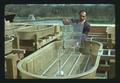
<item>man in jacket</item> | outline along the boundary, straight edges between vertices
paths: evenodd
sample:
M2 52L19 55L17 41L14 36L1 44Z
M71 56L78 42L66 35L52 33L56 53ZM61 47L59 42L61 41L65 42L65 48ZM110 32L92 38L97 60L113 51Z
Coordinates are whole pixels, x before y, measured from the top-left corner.
M87 12L84 10L80 10L79 15L79 19L74 19L68 20L70 19L65 19L64 18L63 23L66 25L70 24L73 25L73 31L76 33L82 32L82 34L74 36L74 40L75 38L77 40L76 45L79 46L80 46L80 43L83 43L87 38L88 34L90 30L90 25L86 20ZM83 40L82 41L82 42L79 41ZM85 45L85 44L84 43L84 45Z
M80 28L83 28L83 34L88 35L88 34L90 30L90 25L86 20L87 12L84 10L80 10L79 15L80 18L79 19L75 19L74 21L74 19L68 20L69 19L64 19L63 23L66 25L67 24L76 23L80 23Z

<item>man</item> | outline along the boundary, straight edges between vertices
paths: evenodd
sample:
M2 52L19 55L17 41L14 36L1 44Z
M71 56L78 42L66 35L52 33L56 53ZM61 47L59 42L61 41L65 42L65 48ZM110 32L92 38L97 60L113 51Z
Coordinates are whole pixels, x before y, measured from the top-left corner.
M81 39L83 43L85 41L90 30L90 25L86 20L87 12L84 10L80 10L79 15L79 19L70 19L72 20L65 19L64 18L63 23L66 25L70 24L73 25L73 31L76 33L82 32L82 34L78 34L75 36L74 37L75 40L78 40L76 42L76 46L78 46L79 48L81 41ZM84 43L84 45L85 45L85 44Z
M86 16L87 12L85 10L81 10L79 13L80 17L80 21L83 25L84 23L83 29L83 33L87 35L88 35L88 33L90 30L90 24L88 24L86 20Z
M83 28L83 34L88 35L88 34L90 30L90 25L86 20L87 12L84 10L80 10L79 15L80 19L79 17L79 20L73 20L75 19L67 20L69 19L64 19L63 23L66 25L67 24L76 23L80 23L80 27Z

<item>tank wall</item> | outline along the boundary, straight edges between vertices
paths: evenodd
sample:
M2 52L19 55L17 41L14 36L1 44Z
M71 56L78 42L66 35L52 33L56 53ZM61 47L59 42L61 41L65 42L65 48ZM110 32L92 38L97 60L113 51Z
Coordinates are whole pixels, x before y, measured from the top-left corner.
M12 51L13 47L12 49L12 42L11 41L7 43L5 43L5 54L6 54Z
M5 30L5 36L8 35L8 36L13 35L14 32L13 29L7 29L9 30Z
M41 75L42 73L49 65L50 64L53 62L49 60L53 59L52 60L54 59L55 60L57 56L56 52L52 50L50 49L58 49L60 45L61 44L57 42L53 42L55 43L50 44L45 47L40 50L42 51L36 51L38 52L34 53L36 55L28 55L32 58L28 59L26 59L25 61L25 58L23 64L22 62L22 67L17 68L20 70L20 74L23 79L36 79L38 78L43 79L44 77L40 76L33 76L35 75L39 75L37 74ZM67 76L61 79L73 79L71 78L75 79L73 78L78 79L88 79L95 76L97 68L99 64L100 56L97 56L98 53L97 53L100 48L100 44L95 42L92 42L93 46L92 44L93 47L91 48L94 49L95 50L91 52L98 51L94 53L92 53L92 56L94 60L94 67L86 72L81 73L76 75L74 75L67 77ZM21 68L26 71L30 73L29 74L25 74L22 70L19 69ZM89 47L90 49L90 43L88 40L87 47ZM46 77L44 78L47 79L52 78L54 77ZM50 55L50 53L54 53L55 52L55 55L51 56L53 55ZM58 79L57 77L54 79Z
M100 48L100 45L98 43L91 41L93 42L90 41L84 42L85 45L84 48L81 49L81 52L86 55L90 55L89 54L91 55L94 62L95 63L97 55L98 55L98 52Z
M5 40L5 54L12 52L13 48L12 45L12 41L15 39L11 38L7 38L9 39Z
M47 46L43 49L41 47L42 51L42 52L37 53L37 52L31 55L28 56L30 56L34 55L36 57L29 58L27 61L26 59L22 65L22 67L25 71L35 74L42 74L45 69L56 59L57 55L57 53L55 49L56 49L56 48L55 44L51 44Z
M54 30L55 32L54 27L56 26L47 26L39 25L37 26L31 26L25 27L22 29L16 31L16 33L20 40L21 39L27 40L31 39L35 39L35 34L37 37L37 39L40 38L44 37L48 35L54 34ZM42 31L38 31L41 30L42 29ZM43 31L43 29L44 29L44 30Z
M96 71L95 71L91 72L91 73L84 76L82 76L79 78L77 79L94 79L94 78L96 75Z
M54 33L54 28L56 27L52 26L50 27L48 27L44 28L44 30L36 32L37 38L40 38L45 37L49 35L53 35Z

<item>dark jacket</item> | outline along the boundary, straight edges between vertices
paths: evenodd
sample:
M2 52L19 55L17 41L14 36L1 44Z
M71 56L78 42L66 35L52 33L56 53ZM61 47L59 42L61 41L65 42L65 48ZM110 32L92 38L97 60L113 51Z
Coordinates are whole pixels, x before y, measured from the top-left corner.
M90 30L90 24L89 23L85 21L84 24L83 33L88 34L88 33Z
M86 20L84 23L83 32L84 34L88 34L88 33L90 30L90 25ZM78 19L76 20L71 19L71 22L74 23L79 23L79 20Z

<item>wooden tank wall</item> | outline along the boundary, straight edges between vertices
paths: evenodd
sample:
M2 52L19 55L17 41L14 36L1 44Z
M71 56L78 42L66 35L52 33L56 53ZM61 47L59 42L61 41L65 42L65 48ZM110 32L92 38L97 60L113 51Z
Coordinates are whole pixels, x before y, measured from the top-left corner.
M57 55L57 53L55 49L59 49L58 48L59 45L52 44L50 45L49 46L49 47L41 48L41 51L37 51L34 53L30 55L26 58L24 59L26 59L22 65L22 68L26 71L37 75L38 73L40 75L52 62L56 59ZM45 49L47 48L47 50ZM35 57L32 57L33 56Z
M97 43L93 41L86 41L86 42L84 42L85 44L84 48L81 49L81 52L86 55L89 55L90 54L92 57L93 58L93 62L95 63L96 59L97 56L96 55L98 55L98 53L100 48L100 45ZM82 43L83 43L83 42Z
M25 27L24 29L18 30L16 33L18 37L19 35L19 39L27 40L32 39L34 39L34 35L37 35L37 38L41 38L54 33L54 28L51 28L54 26L48 26L50 27L46 26L42 26L38 25L40 26L33 26Z
M106 33L106 28L108 27L102 27L96 26L92 26L90 29L90 33Z
M5 19L5 35L4 33L5 37L7 34L9 36L13 34L13 28L12 30L13 26L10 22L11 21L6 21Z
M12 41L8 41L10 42L6 41L5 44L5 54L12 52L12 48L13 50L12 45Z
M41 51L37 51L34 53L25 58L26 59L23 63L22 66L23 70L24 70L31 73L38 75L39 74L40 75L52 62L56 59L57 55L58 55L56 50L54 49L58 49L61 44L62 43L57 43L59 44L53 44L49 45L44 48L41 48ZM21 72L20 74L23 80L24 79L28 79L26 78L30 79L34 79L34 76L28 75L26 75ZM33 57L34 56L36 57Z
M24 49L27 51L35 51L35 50L40 48L47 43L51 42L52 41L53 41L59 37L56 36L58 36L60 29L59 30L60 26L56 25L32 25L30 26L23 27L23 28L16 31L16 37L14 43L17 44L16 46L14 45L15 48L19 48Z
M49 31L50 33L59 33L60 32L60 26L59 25L54 26L54 30L51 29L51 30L47 31L47 33L46 32L43 32L44 34L42 34L42 33L40 34L39 32L38 33L37 32L34 32L32 33L31 31L37 30L43 28L48 27L44 25L31 25L31 26L23 26L21 28L23 27L24 28L16 31L17 34L17 37L15 38L13 45L14 48L17 48L18 46L17 46L17 40L15 39L19 37L19 39L22 39L22 40L19 40L20 43L21 43L22 46L25 46L21 48L24 49L24 47L27 47L25 45L28 45L29 46L30 45L30 46L33 45L33 41L35 39L34 33L37 34L37 36L38 38L41 38L41 34L44 36L46 36L46 34L48 34ZM90 29L90 35L91 33L102 33L103 34L102 36L105 37L107 39L107 32L106 32L107 28L110 28L106 26L109 26L109 25L102 25L102 24L99 24L99 25L91 25L91 29ZM112 38L114 38L114 40L112 41L112 43L115 43L115 41L114 41L115 40L115 35L112 35ZM26 41L23 40L28 40L27 42L27 44L26 44ZM33 39L33 40L30 40L30 39ZM28 49L31 49L31 48L28 48ZM29 30L28 28L30 28ZM47 25L50 26L50 25ZM28 32L26 33L26 32ZM27 25L27 24L26 25ZM111 25L110 25L111 26ZM6 31L7 32L7 31ZM51 32L50 31L51 31ZM9 32L8 32L9 33ZM29 40L30 40L30 41ZM23 44L23 45L22 44ZM27 48L26 49L27 49Z
M13 48L13 46L12 46L14 38L11 37L9 38L4 37L6 38L5 41L5 54L7 54L11 52L12 52Z
M12 36L14 32L12 29L9 29L5 30L5 37L7 35L8 36Z

